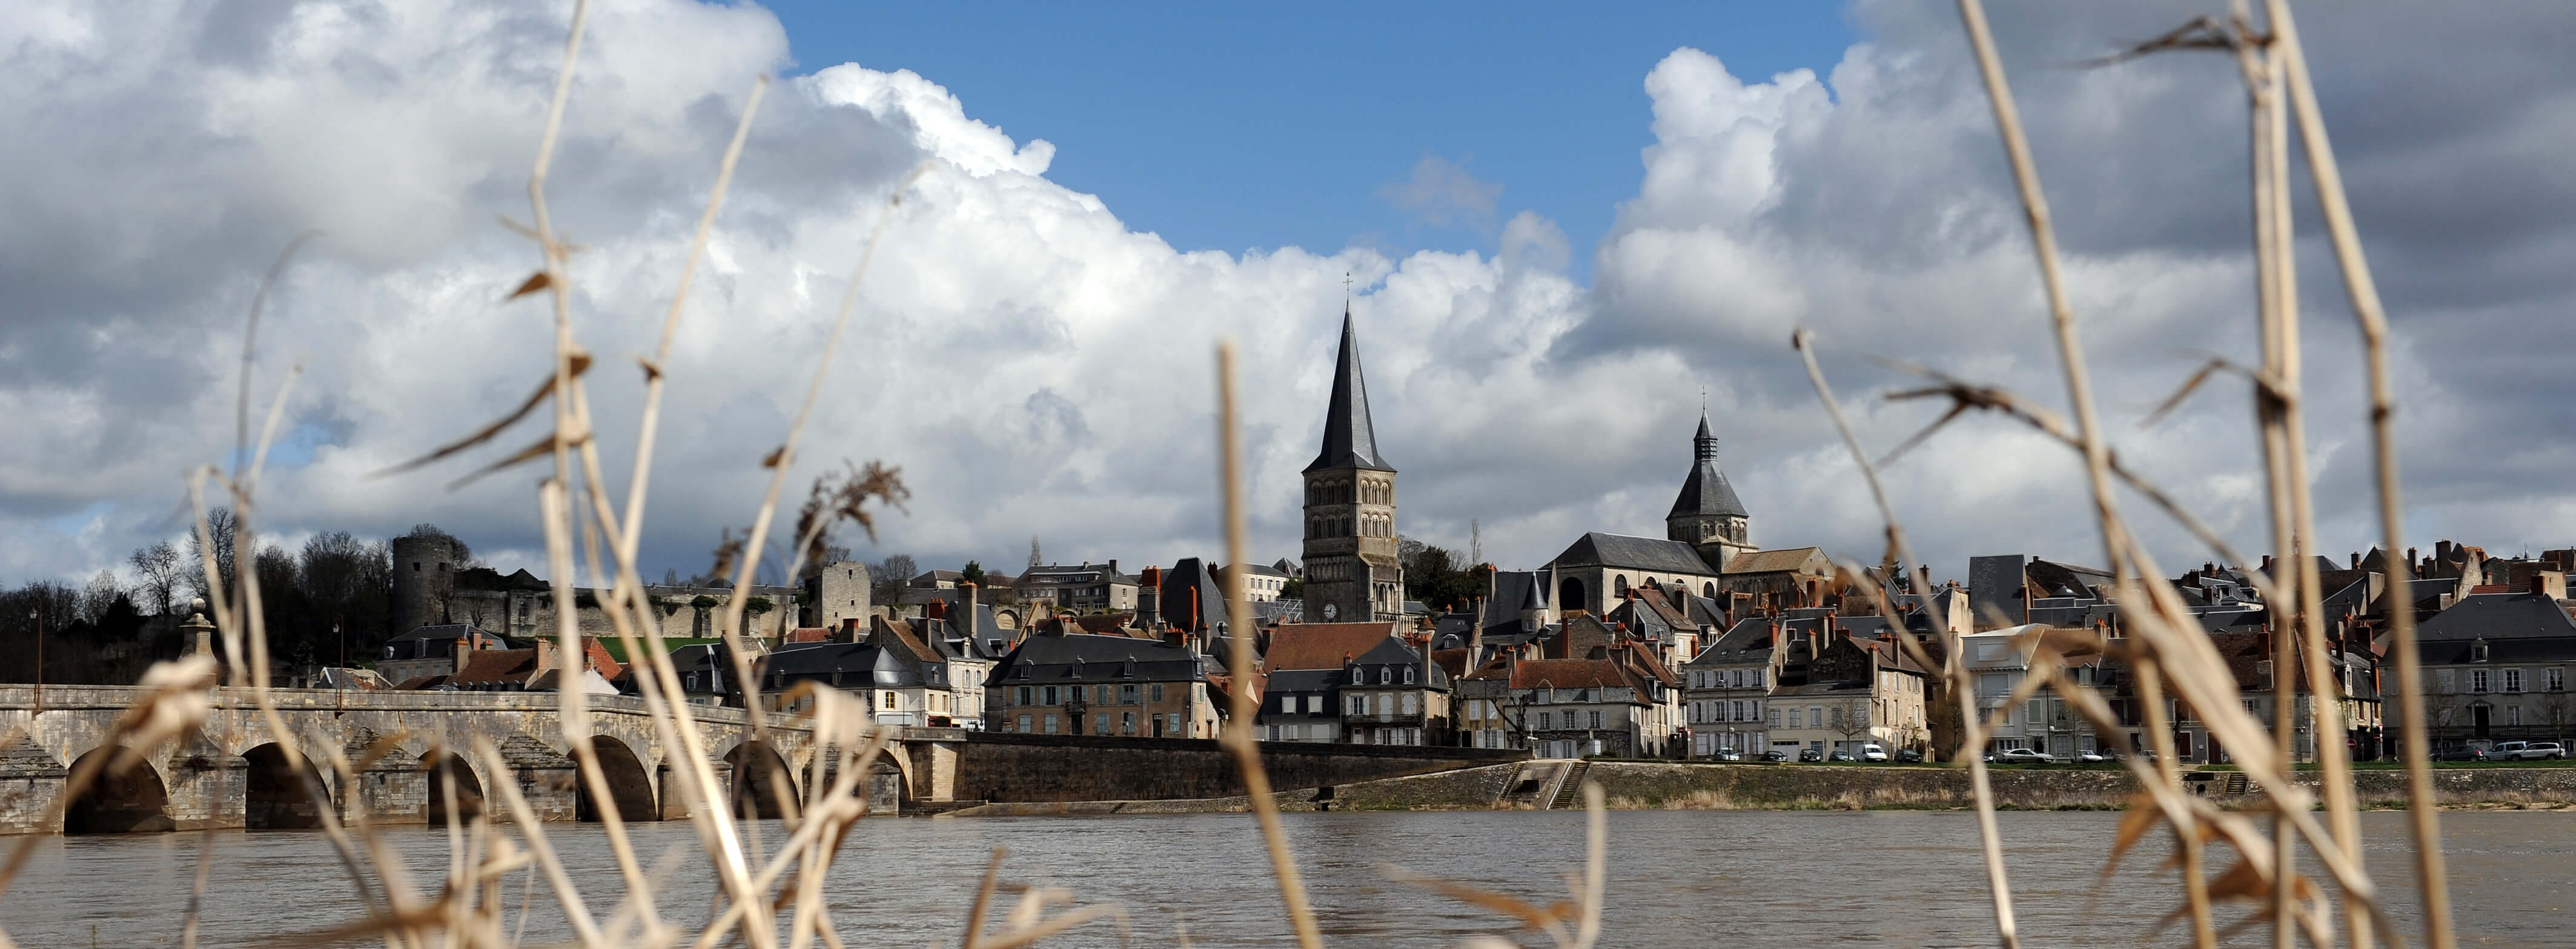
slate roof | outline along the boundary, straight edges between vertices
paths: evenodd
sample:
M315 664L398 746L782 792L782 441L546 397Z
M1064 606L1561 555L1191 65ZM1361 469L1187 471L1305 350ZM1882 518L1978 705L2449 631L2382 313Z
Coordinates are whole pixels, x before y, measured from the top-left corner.
M1184 647L1128 637L1073 633L1061 635L1039 635L1026 638L998 663L988 681L995 685L1076 681L1198 681L1202 678L1199 658Z
M1265 668L1277 670L1341 669L1348 658L1364 656L1384 643L1393 641L1394 624L1388 621L1349 623L1283 624L1273 630L1269 648L1263 658Z
M1717 441L1711 432L1707 415L1704 410L1695 437L1695 461L1667 517L1694 516L1720 516L1745 517L1749 515L1716 462Z
M1423 660L1421 652L1399 639L1387 638L1353 659L1352 665L1368 667L1393 666L1419 670ZM1435 688L1445 688L1448 684L1448 675L1435 663L1431 672L1429 685Z
M1338 669L1324 670L1277 670L1267 675L1266 694L1333 694L1338 687L1340 674ZM1257 717L1264 722L1315 719L1338 719L1341 713L1337 699L1324 702L1314 711L1281 712L1271 703L1262 704Z
M1559 567L1588 566L1606 566L1703 575L1717 574L1691 544L1671 540L1595 532L1585 534L1551 561L1549 565Z
M1514 689L1547 688L1565 689L1582 688L1633 688L1643 692L1646 685L1620 663L1610 660L1578 659L1532 659L1509 664L1509 687ZM1491 664L1477 672L1473 678L1503 678L1504 664Z
M1308 472L1337 467L1354 467L1393 473L1394 469L1380 456L1375 440L1351 315L1347 305L1321 448L1318 457L1303 471Z
M842 688L869 685L888 688L920 687L926 684L921 673L921 664L903 655L900 650L870 644L848 643L822 643L794 646L773 651L767 658L766 671L774 683L782 678L788 681L815 680L828 682L834 673L843 674ZM850 678L851 673L866 674L865 680Z
M2493 641L2511 639L2576 638L2576 624L2559 602L2545 595L2533 593L2478 594L2462 598L2451 607L2424 621L2417 632L2421 641L2451 640L2462 641L2483 638Z
M1157 609L1163 622L1174 627L1193 632L1205 631L1226 620L1228 609L1222 586L1203 560L1194 557L1181 559L1170 570L1163 572Z

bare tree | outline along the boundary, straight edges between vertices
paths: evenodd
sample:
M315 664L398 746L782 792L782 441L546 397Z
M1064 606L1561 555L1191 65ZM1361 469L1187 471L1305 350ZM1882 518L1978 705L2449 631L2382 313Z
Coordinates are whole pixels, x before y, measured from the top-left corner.
M208 590L204 565L211 559L225 591L235 590L236 564L235 539L237 520L229 508L217 507L208 511L205 518L206 534L211 537L212 550L208 551L197 533L191 532L186 539L188 565L185 571L185 583L195 596L213 603L216 598Z
M122 587L112 571L103 569L92 578L81 592L78 602L78 615L81 620L94 625L100 623L118 598L124 594Z
M908 554L897 553L889 555L870 569L875 581L874 598L877 603L890 606L899 603L904 590L920 570L914 558Z
M181 572L181 558L176 547L166 540L147 546L136 548L126 562L135 569L139 580L135 592L137 598L156 615L171 613L177 592L185 586Z

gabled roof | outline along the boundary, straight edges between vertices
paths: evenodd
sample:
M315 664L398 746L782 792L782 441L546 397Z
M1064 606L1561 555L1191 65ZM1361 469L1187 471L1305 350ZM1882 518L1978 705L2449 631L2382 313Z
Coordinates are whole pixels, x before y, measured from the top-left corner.
M1422 666L1423 657L1420 651L1401 640L1390 637L1380 642L1364 653L1355 656L1352 662L1356 665L1385 666L1400 666L1417 669ZM1434 687L1445 687L1448 683L1448 675L1435 664L1428 684Z
M1704 516L1747 517L1747 511L1717 464L1717 441L1711 432L1708 418L1704 410L1695 439L1695 461L1667 517Z
M1283 624L1274 628L1269 648L1263 657L1265 668L1278 670L1340 669L1351 659L1366 655L1383 643L1392 642L1395 625L1391 620L1350 623Z
M1584 535L1552 560L1550 565L1557 567L1592 566L1618 567L1700 575L1717 574L1691 544L1671 540L1595 532Z
M1776 550L1753 551L1738 555L1727 562L1725 572L1729 575L1796 571L1809 564L1810 559L1822 557L1821 547L1802 547Z
M469 651L466 667L450 676L447 683L460 686L486 684L523 684L535 670L538 650L532 649L482 650Z
M1509 664L1509 687L1514 689L1537 688L1642 688L1643 684L1626 668L1616 661L1585 659L1534 659ZM1501 678L1504 664L1492 664L1478 671L1475 678Z
M1321 449L1316 459L1303 470L1308 472L1337 467L1351 467L1390 472L1395 470L1380 456L1376 445L1351 314L1346 306L1334 379L1332 385Z

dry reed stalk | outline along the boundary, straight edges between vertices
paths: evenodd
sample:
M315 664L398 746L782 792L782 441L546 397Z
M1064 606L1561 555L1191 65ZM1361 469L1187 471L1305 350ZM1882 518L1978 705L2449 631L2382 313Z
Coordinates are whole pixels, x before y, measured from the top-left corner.
M2411 566L2401 559L2402 506L2394 436L2395 399L2388 361L2386 317L2353 220L2339 170L2307 70L2293 15L2285 0L2265 0L2273 40L2326 228L2362 337L2369 391L2378 505L2383 531L2392 649L2396 653L2404 755L2407 765L2412 835L2428 945L2436 949L2451 949L2454 939L2437 815L2438 799L2430 777L2430 756L2414 616L2396 595L2411 579Z
M1227 591L1231 640L1229 650L1229 716L1220 735L1221 743L1234 759L1246 789L1296 939L1301 949L1322 949L1321 937L1279 818L1270 783L1254 737L1253 624L1246 585L1246 571L1239 567L1228 570ZM1235 351L1232 341L1221 341L1216 349L1220 478L1228 564L1245 565L1247 524L1243 500L1236 392Z
M2002 851L1990 779L1978 744L1963 742L1958 754L1966 758L1977 808L1982 856L2000 945L2008 949L2019 946L2018 928ZM1889 555L1896 564L1917 563L1872 462L1852 432L1815 359L1810 334L1801 329L1793 334L1791 344L1800 354L1817 395L1863 475L1881 515ZM1975 689L1967 676L1957 631L1950 627L1945 611L1930 608L1928 571L1917 568L1914 589L1926 598L1926 610L1945 649L1940 669L1947 688L1952 692L1964 725L1977 735L1982 716L1976 708ZM1880 590L1881 609L1891 618L1899 615Z

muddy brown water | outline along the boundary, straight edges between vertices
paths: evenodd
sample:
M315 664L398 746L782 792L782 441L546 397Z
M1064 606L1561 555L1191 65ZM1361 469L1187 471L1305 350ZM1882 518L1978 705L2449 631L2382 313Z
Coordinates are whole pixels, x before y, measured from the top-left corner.
M1993 945L1991 917L1972 814L1961 812L1612 812L1604 946ZM980 869L994 847L1008 847L1004 878L1066 886L1086 901L1125 905L1136 946L1175 945L1184 929L1195 946L1276 946L1290 939L1249 815L1164 816L871 820L860 825L829 882L835 924L851 946L955 945ZM1568 811L1283 814L1321 922L1336 946L1440 946L1505 928L1494 917L1383 877L1384 863L1548 902L1566 896L1561 876L1582 863L1583 814ZM176 946L199 833L50 838L0 902L0 923L21 946ZM2164 852L2157 834L2104 886L2096 885L2118 814L2011 812L2000 815L2026 946L2173 944L2186 941L2179 927L2149 938L2157 919L2179 904L2179 888L2152 869ZM2576 946L2576 812L2463 812L2443 815L2452 888L2464 946ZM316 831L218 832L201 945L248 946L357 919L353 889ZM657 902L666 912L701 920L714 888L685 823L637 825L645 861L673 853ZM2416 924L2403 814L2366 813L2367 860L2404 927ZM604 912L623 892L604 838L594 825L545 826L596 911ZM445 834L409 827L391 836L417 873L444 867ZM540 879L525 930L530 945L567 935ZM1117 946L1118 926L1104 921L1044 945ZM514 875L505 890L515 908L523 881ZM2232 944L2269 944L2266 936L2249 933Z

